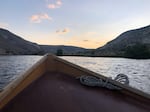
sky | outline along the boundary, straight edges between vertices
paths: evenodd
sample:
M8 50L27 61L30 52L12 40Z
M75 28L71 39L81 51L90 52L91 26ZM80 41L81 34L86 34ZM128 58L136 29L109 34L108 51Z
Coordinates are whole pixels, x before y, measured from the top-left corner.
M0 27L7 29L12 32L22 37L27 40L40 44L53 45L69 45L82 47L87 48L97 48L104 45L109 41L112 40L122 33L128 30L134 29L150 25L150 0L0 0Z

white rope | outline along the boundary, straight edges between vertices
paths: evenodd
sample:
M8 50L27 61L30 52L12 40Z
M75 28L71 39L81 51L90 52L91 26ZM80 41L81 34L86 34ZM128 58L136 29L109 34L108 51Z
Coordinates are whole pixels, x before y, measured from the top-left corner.
M117 86L112 84L112 82L111 84L108 77L105 81L99 78L92 76L82 76L78 79L80 79L80 83L87 86L92 86L92 87L96 86L99 87L103 87L113 90L120 90L121 88ZM116 81L126 85L129 85L129 81L128 76L127 76L123 74L119 74L113 79Z

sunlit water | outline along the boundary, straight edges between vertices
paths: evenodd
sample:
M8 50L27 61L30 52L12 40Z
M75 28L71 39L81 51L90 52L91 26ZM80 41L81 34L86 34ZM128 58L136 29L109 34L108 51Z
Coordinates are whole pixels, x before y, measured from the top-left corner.
M60 57L81 66L86 68L103 75L114 78L117 74L122 73L128 75L130 82L130 86L134 87L150 94L150 60L139 60L120 58L103 58L81 57ZM42 57L40 56L0 56L0 89L4 87L10 82L18 77L24 72L28 69L36 62Z

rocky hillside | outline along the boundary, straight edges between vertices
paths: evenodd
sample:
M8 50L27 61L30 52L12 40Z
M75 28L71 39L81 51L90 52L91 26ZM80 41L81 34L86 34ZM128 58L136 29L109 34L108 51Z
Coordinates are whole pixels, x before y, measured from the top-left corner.
M7 30L3 29L0 29L0 54L18 54L20 55L25 54L38 54L41 50L41 48L35 43L30 42L25 40L18 36L12 33Z
M98 56L118 56L138 58L142 58L147 57L145 58L150 58L150 26L148 26L138 29L132 30L125 32L120 35L115 39L109 42L105 45L104 46L99 48L95 50L95 55Z

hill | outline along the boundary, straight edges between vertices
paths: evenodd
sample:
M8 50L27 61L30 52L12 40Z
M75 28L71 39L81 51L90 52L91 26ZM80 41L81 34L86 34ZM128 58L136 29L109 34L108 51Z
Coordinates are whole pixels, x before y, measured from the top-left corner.
M48 53L57 54L60 50L62 51L62 55L82 55L83 53L84 52L88 50L89 49L86 49L78 47L72 46L56 45L39 45L35 43L33 43L29 41L25 40L19 36L16 35L7 30L3 29L0 29L0 54L6 55L10 54L8 55L25 55L40 54L44 54Z
M7 30L3 29L0 29L0 54L20 54L18 55L27 54L38 54L40 52L41 48L35 43L30 42L12 33Z
M115 39L109 42L105 45L102 47L98 48L95 50L95 54L93 55L98 56L110 56L121 57L138 58L150 58L150 26L147 26L145 27L133 30L128 31L123 33L120 35Z
M57 54L59 55L83 55L84 51L85 52L89 50L84 48L72 46L57 45L40 45L40 46L44 53L50 53L58 55ZM59 52L60 51L63 53L59 54L58 54Z

